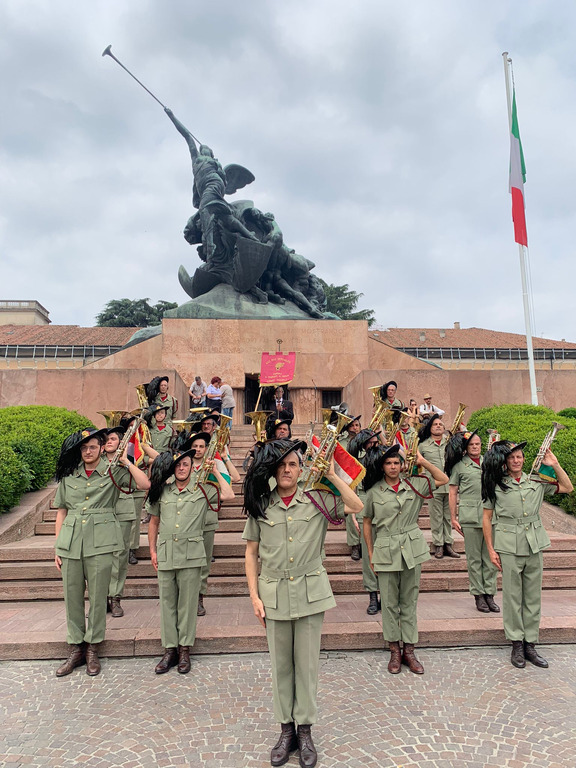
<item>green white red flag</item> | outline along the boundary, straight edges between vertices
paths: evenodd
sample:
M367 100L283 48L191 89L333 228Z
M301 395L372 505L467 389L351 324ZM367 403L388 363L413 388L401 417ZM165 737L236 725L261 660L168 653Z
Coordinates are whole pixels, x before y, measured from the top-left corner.
M526 170L519 130L516 103L515 91L513 88L510 148L510 175L509 186L512 198L512 212L515 240L519 245L528 246L525 212L524 185L526 178Z
M364 477L367 472L361 463L347 452L338 442L335 447L334 458L334 470L337 476L353 490L357 487ZM339 495L338 491L335 488L330 482L323 478L315 487L321 486ZM312 436L312 441L313 445L317 450L320 446L320 442L316 436Z

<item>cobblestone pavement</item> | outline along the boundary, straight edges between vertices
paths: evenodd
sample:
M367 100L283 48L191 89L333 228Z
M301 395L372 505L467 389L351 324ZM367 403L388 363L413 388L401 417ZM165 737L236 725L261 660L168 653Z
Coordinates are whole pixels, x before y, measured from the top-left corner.
M530 666L520 671L509 665L509 648L419 650L419 655L427 670L422 678L406 670L394 677L386 672L387 652L323 652L319 694L320 718L313 731L319 750L319 767L376 766L383 768L526 768L572 768L576 763L576 645L541 647L551 666L547 671ZM3 768L84 766L91 768L168 768L191 765L206 768L246 768L269 765L269 750L279 730L272 717L269 658L266 654L194 657L192 674L181 676L174 670L163 676L153 675L154 658L104 659L101 676L89 678L82 667L66 678L55 679L56 662L4 662L0 664L0 764ZM298 766L297 752L286 765Z

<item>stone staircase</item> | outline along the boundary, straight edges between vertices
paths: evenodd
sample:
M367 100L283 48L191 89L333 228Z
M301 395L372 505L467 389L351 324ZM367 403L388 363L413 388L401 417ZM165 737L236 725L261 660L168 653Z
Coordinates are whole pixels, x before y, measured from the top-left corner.
M0 546L0 658L57 658L65 653L65 623L62 583L53 561L55 509L49 508L35 527L35 535L12 544ZM207 616L198 620L197 653L253 651L266 649L264 633L253 615L244 574L244 553L241 485L236 485L236 499L223 505L214 550L216 560L212 565L206 602ZM465 558L429 560L423 565L419 606L420 644L450 646L505 643L501 614L479 614L469 593ZM326 614L323 644L326 649L373 648L382 647L380 616L371 617L366 614L367 596L362 587L361 564L350 559L343 526L330 525L326 540L326 566L338 606ZM155 654L160 653L158 590L156 577L149 558L146 526L142 525L138 564L129 568L124 597L125 616L119 620L108 617L108 630L103 653L114 656ZM552 547L544 553L542 642L573 642L576 635L576 535L551 531ZM237 427L233 428L232 457L238 468L252 443L251 427ZM429 518L424 506L419 523L430 542ZM455 549L463 554L463 539L456 534ZM304 437L305 427L295 429L295 437Z

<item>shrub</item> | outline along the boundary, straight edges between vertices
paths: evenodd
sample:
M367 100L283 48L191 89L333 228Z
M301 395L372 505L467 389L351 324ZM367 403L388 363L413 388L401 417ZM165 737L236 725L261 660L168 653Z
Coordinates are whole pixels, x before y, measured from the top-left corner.
M19 406L0 409L0 449L5 450L10 469L10 479L6 480L2 458L2 476L0 476L0 511L5 511L18 503L21 496L26 490L36 490L45 486L54 475L57 461L63 440L71 433L91 425L90 421L76 412L50 406ZM20 470L16 471L15 460Z
M574 407L570 407L562 410L558 412L558 415L562 417L576 418L576 408Z
M576 486L576 425L572 417L558 414L551 410L542 406L520 405L502 405L481 409L473 413L467 423L469 429L478 429L484 445L488 437L487 429L496 429L502 438L516 442L527 441L525 452L526 459L525 470L528 472L546 435L555 421L567 427L559 431L551 449L573 482ZM574 493L568 495L560 494L550 497L551 502L557 504L570 513L576 515L576 497Z

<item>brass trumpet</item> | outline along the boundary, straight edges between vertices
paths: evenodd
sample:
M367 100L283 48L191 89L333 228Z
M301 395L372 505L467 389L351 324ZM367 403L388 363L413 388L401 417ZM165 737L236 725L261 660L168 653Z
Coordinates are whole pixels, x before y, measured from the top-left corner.
M456 433L460 431L460 426L465 411L468 406L462 403L459 403L459 407L455 417L452 425L449 431L452 436L456 434Z
M548 432L543 441L534 460L533 464L530 471L530 477L540 479L540 471L546 452L550 449L551 445L555 438L558 431L566 428L565 425L555 422L553 422L552 429ZM556 479L556 474L552 467L547 467L548 471L542 473L546 475L546 480L553 483Z

